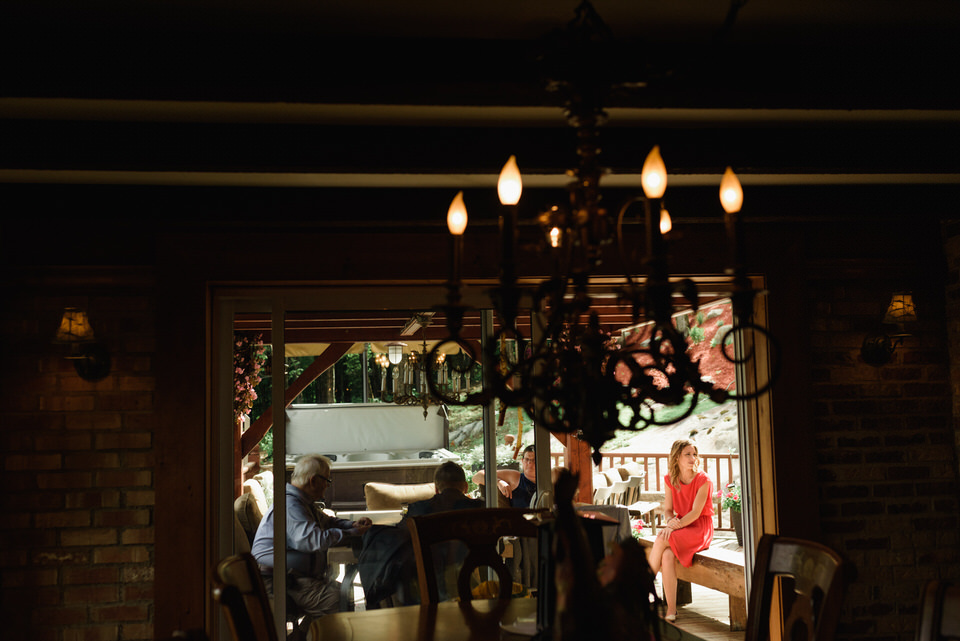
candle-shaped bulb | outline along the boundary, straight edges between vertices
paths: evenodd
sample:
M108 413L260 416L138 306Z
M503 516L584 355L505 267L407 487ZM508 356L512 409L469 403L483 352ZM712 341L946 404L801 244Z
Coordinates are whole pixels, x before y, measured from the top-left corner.
M672 221L668 211L666 208L661 208L659 225L661 234L665 234L669 233L672 229Z
M452 235L459 236L463 235L468 221L467 211L463 199L463 192L459 191L451 203L448 210L447 219L448 229Z
M502 205L516 205L519 201L522 191L522 182L520 173L517 165L515 156L511 155L501 171L498 182L498 193L500 201Z
M667 175L665 166L662 158L660 154L659 146L654 146L645 161L642 169L641 180L642 187L647 198L654 199L662 198L665 192L667 184Z
M731 214L739 212L742 206L743 200L743 191L740 183L732 168L728 166L724 174L720 184L720 199L722 207L726 213Z
M557 248L560 246L561 238L562 233L559 227L555 226L550 229L548 236L550 245L553 248Z

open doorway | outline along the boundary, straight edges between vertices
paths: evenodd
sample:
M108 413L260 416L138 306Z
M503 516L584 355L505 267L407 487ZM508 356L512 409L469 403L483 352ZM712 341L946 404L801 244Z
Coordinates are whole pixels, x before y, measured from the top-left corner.
M353 356L358 369L369 368L360 378L361 400L377 403L387 399L383 389L392 385L392 372L378 372L375 355L388 352L386 336L375 335L375 319L392 314L404 322L442 297L438 287L403 286L359 287L318 287L307 290L283 288L219 288L213 296L213 354L215 390L212 416L214 452L211 468L213 506L211 558L220 558L237 550L234 504L255 467L247 454L251 438L242 438L270 408L282 408L268 423L287 424L286 408L298 397L291 395L300 384L277 386L256 399L262 406L255 414L251 408L247 418L238 417L235 405L237 397L235 355L238 338L246 337L246 349L270 346L255 357L261 359L259 375L273 378L278 370L289 376L288 365L303 356L299 346L311 344L314 351L325 341L310 338L309 324L338 321L341 327L327 327L342 334L354 347L348 349L324 347L318 354L306 354L316 360L324 357L332 363L322 367L325 373L345 356ZM743 485L745 549L751 549L752 517L761 524L763 505L750 499L750 471L758 478L772 478L772 470L762 470L758 453L770 444L770 428L759 420L770 411L755 407L747 412L737 411L737 420L750 428L740 430L740 452L726 453L728 458L715 464L724 467L726 475L716 484L737 478L736 461L740 461L740 477ZM506 455L523 441L533 422L515 409L504 412L505 433L491 445L486 441L470 456L485 460L499 458L498 444ZM314 400L356 400L356 383L312 381ZM272 467L288 456L288 435L285 430L266 430L273 433L269 456ZM447 429L448 445L460 446L462 420L457 419ZM260 448L260 474L265 465L263 431L255 441ZM273 482L271 504L282 494L283 483ZM297 360L297 379L312 365ZM363 329L357 319L365 316L371 326ZM758 377L758 372L738 372L740 377ZM419 334L409 339L408 346L419 344ZM360 329L369 333L364 338L357 333ZM264 494L268 496L270 487L264 484ZM284 611L280 600L276 611ZM515 436L509 444L507 434ZM748 551L746 565L751 564Z

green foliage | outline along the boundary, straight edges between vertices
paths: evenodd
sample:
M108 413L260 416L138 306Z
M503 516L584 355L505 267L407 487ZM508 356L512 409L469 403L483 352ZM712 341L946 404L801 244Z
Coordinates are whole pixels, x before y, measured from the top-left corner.
M272 463L273 459L273 432L272 429L267 431L267 432L261 440L259 444L261 455L261 461L265 463Z
M690 338L694 344L698 344L703 341L705 337L705 333L702 327L696 326L690 328L689 333Z
M720 331L723 326L723 322L721 320L717 325L718 329L710 343L710 348L715 348L723 344L728 344L732 338L732 333L729 331Z
M721 502L720 507L722 511L728 509L734 512L742 512L742 502L741 489L739 483L731 483L726 486L726 493L722 490L718 490L716 494Z

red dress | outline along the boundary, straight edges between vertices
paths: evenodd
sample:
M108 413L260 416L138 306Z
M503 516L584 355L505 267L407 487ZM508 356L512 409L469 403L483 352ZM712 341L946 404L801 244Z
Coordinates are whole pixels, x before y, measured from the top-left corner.
M692 511L695 498L700 487L706 484L708 497L699 519L682 528L673 531L670 535L669 542L671 549L684 567L691 567L693 555L698 551L708 548L712 540L714 527L713 520L712 483L708 475L703 472L698 472L691 483L687 485L680 483L680 489L672 487L669 475L665 475L665 484L671 494L673 510L677 515L683 516Z

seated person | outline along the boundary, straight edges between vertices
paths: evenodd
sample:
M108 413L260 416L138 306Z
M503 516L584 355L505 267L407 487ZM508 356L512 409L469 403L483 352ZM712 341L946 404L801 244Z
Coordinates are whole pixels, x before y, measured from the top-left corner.
M297 460L290 482L286 486L286 528L287 594L308 617L317 618L339 610L340 583L332 576L326 560L327 549L338 544L348 535L362 535L371 525L370 519L362 518L355 522L331 517L319 510L314 503L322 499L331 482L331 462L327 457L319 455L305 455ZM273 595L274 529L274 510L272 506L261 521L251 547L251 553L259 564L264 584L269 595Z
M368 607L394 595L401 605L419 604L419 593L415 585L416 573L416 563L409 531L406 520L407 516L419 516L452 510L484 507L483 501L466 496L467 484L465 475L461 467L452 461L446 461L437 468L434 478L436 495L430 499L419 501L409 505L403 520L395 526L374 526L363 536L363 547L359 557L359 571Z
M484 507L483 499L471 498L466 495L468 487L464 471L460 466L451 461L446 461L437 468L434 478L436 493L435 497L410 504L407 509L406 516L419 516L457 509L480 508Z
M521 471L506 469L497 470L497 488L500 493L509 500L510 506L524 508L530 507L531 501L536 494L537 487L536 480L536 458L534 445L529 445L523 451L521 462ZM478 485L484 484L485 473L482 469L472 477L472 481Z

